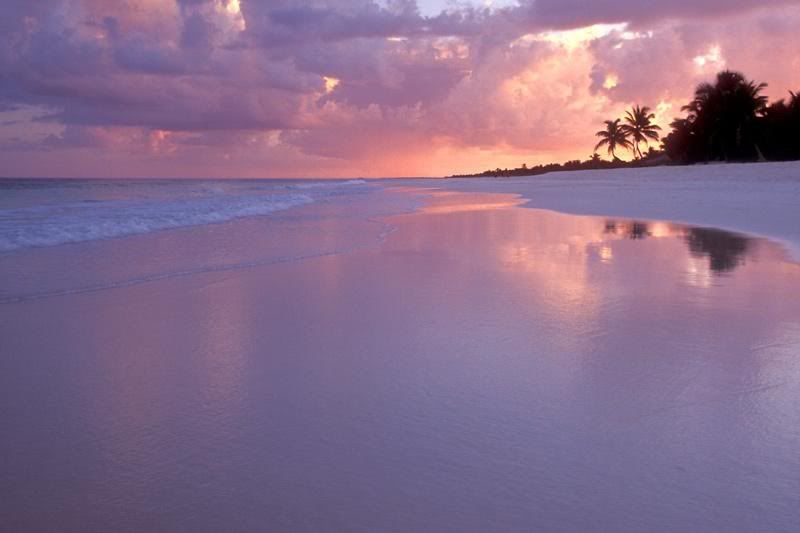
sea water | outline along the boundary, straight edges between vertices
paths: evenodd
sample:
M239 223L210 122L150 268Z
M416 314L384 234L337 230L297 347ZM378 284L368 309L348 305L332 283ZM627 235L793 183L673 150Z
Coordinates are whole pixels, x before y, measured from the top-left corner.
M413 210L418 202L412 197L386 193L383 187L360 180L20 180L0 180L0 302L64 293L71 293L213 270L237 268L339 252L372 242L386 231L376 217ZM357 229L337 237L335 242L323 239L319 218L349 220L379 228L376 235ZM237 231L248 233L231 240L224 224L243 220ZM106 264L106 269L88 269L86 263L95 260L95 250ZM317 239L301 239L286 232L316 233ZM293 211L289 209L316 204L315 210Z

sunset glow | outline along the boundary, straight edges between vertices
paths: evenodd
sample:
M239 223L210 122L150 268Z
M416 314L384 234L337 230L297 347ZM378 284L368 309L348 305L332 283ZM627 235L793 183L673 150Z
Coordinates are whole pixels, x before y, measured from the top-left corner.
M611 9L589 3L577 9L569 2L520 0L448 2L435 0L388 2L381 0L260 2L253 0L141 0L130 3L56 0L55 4L13 0L0 6L0 67L6 75L0 79L0 152L3 174L17 176L115 176L320 177L439 175L589 158L599 126L635 104L651 107L662 129L678 116L697 84L711 79L720 69L733 68L770 85L764 94L774 100L800 88L800 39L795 29L800 20L800 6L784 0L661 4L658 8L626 1Z
M234 14L240 14L241 11L240 4L239 0L227 0L226 8L229 13Z
M718 45L712 45L706 53L695 57L693 60L699 69L703 69L707 67L711 67L715 69L719 69L724 68L725 64L722 54L722 48Z
M603 88L608 90L613 89L619 85L619 77L614 73L606 75L605 79L603 83Z
M326 93L330 93L340 85L341 80L331 77L323 77L325 85L325 89Z

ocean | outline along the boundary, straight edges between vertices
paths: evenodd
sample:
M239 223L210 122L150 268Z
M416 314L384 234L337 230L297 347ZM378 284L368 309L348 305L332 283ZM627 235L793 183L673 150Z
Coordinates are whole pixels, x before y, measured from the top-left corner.
M281 239L279 224L305 215L307 224L313 224L317 216L314 212L290 213L289 209L314 204L324 212L336 211L335 217L361 221L411 210L418 204L414 199L386 193L382 186L362 180L38 180L5 180L0 180L0 271L5 282L0 285L0 301L11 301L54 294L90 290L212 270L228 269L335 252L340 249L320 240L299 248L289 239ZM158 254L155 258L152 250L142 252L148 257L130 257L113 272L97 272L87 278L82 268L53 271L52 264L81 265L98 245L127 248L155 233L176 230L168 235L178 235L189 228L197 228L210 238L190 250L180 244L174 247L157 246ZM243 220L260 221L268 224L252 229L250 246L228 251L224 224ZM343 250L363 244L359 235L353 235L352 241L335 243ZM118 250L112 256L127 256L130 251ZM14 272L24 262L26 272ZM139 236L132 241L118 239Z

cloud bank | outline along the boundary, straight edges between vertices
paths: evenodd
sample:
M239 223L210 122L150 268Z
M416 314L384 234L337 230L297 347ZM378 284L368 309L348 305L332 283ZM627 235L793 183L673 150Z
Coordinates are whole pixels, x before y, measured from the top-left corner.
M589 156L598 125L634 102L654 107L662 124L678 115L694 86L724 67L740 69L751 77L770 83L770 97L800 89L800 8L792 1L739 0L693 1L528 0L496 9L461 2L427 17L414 0L55 0L48 2L6 0L0 6L0 156L3 175L170 176L275 176L432 175Z

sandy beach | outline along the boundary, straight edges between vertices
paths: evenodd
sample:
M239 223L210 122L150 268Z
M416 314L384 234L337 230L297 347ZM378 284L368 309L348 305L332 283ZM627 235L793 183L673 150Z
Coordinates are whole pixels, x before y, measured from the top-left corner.
M533 178L463 179L446 179L444 187L451 190L479 192L501 192L517 194L528 200L528 206L575 214L679 221L689 224L727 229L781 241L789 250L795 260L800 261L800 175L800 166L797 162L751 164L721 164L553 173Z
M0 349L2 498L0 514L8 531L39 531L57 523L62 530L321 531L586 531L793 531L800 519L800 410L800 267L779 240L790 239L799 226L746 227L777 240L675 223L626 197L601 217L558 213L542 198L581 199L568 179L561 190L547 181L524 184L499 181L360 183L306 191L310 202L266 214L67 244L20 248L1 254ZM726 222L707 211L682 216L687 202L676 201L675 220ZM763 219L798 216L772 207ZM709 192L696 203L728 206ZM610 196L597 198L596 215L606 211Z

